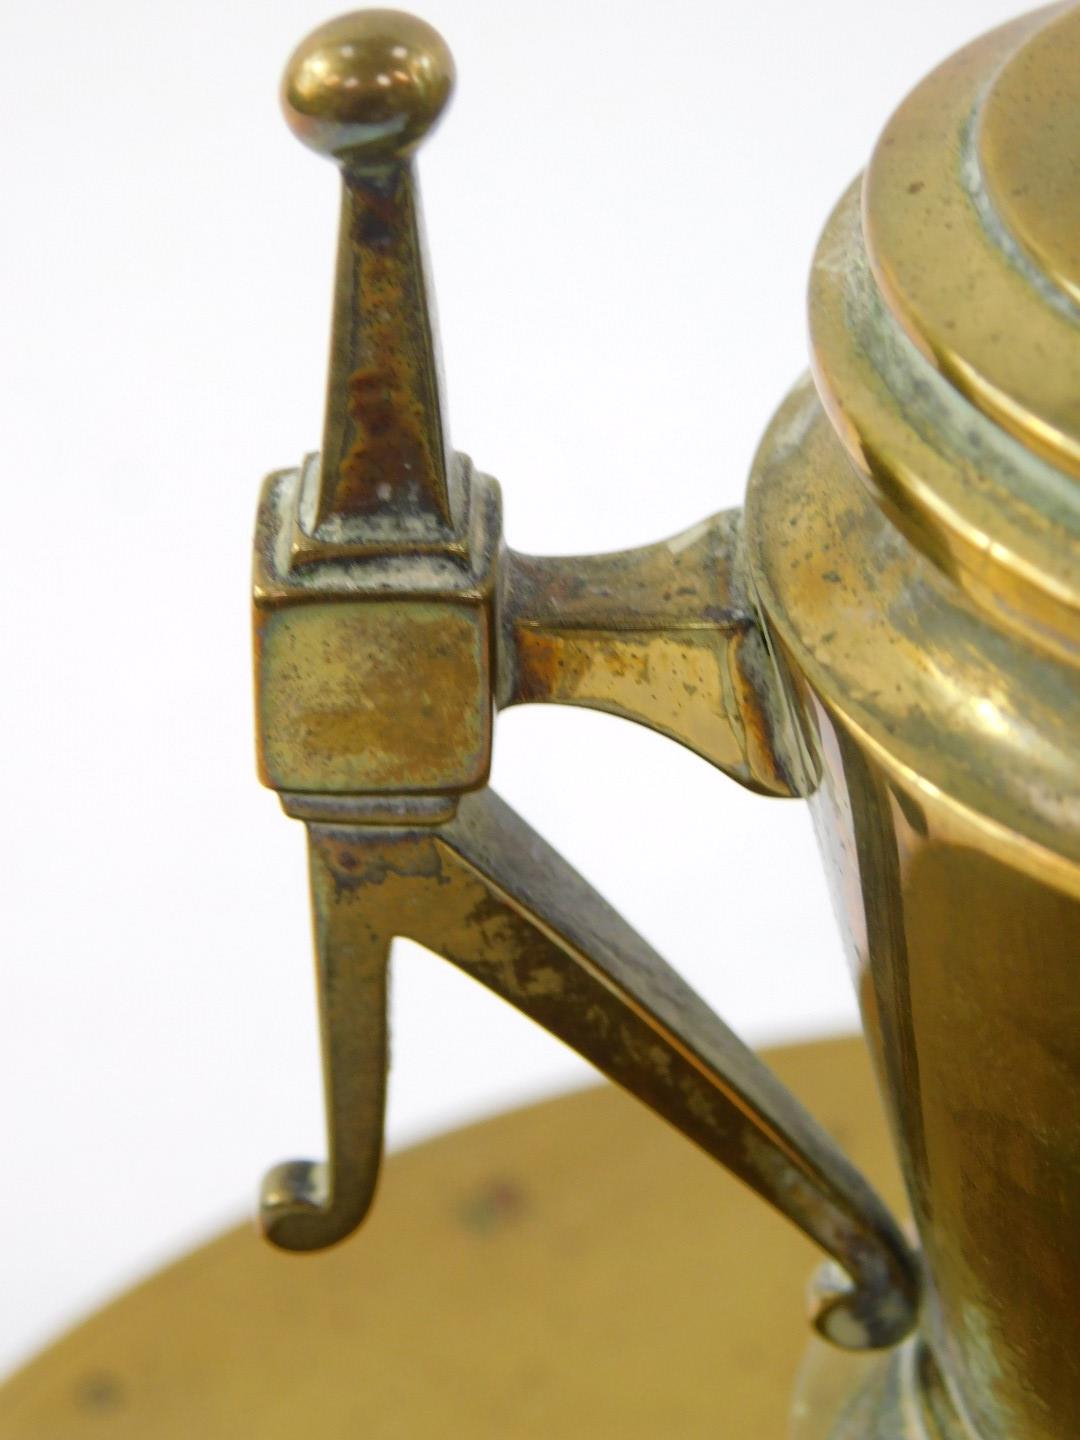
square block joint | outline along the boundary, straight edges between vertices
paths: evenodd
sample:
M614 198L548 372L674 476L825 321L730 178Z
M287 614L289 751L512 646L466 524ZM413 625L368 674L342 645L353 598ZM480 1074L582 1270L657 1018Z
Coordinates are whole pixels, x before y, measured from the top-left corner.
M293 471L270 476L264 488L256 537L254 600L256 711L260 779L278 791L355 795L457 794L483 785L490 770L492 730L492 612L499 523L497 487L483 476L472 484L470 544L456 556L428 556L400 551L290 568L289 551L300 473Z

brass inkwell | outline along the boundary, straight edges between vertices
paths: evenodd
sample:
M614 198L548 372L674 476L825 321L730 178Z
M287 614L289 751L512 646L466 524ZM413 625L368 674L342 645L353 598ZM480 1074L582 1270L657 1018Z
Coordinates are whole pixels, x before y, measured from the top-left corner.
M939 67L900 106L819 239L810 279L811 373L785 398L760 444L744 505L640 551L565 559L516 554L503 544L499 486L447 443L412 156L450 97L453 62L433 29L396 11L361 11L315 31L289 63L283 105L295 134L340 165L344 192L322 452L267 479L258 509L254 588L260 776L308 831L330 1153L276 1165L262 1186L261 1230L228 1234L120 1301L29 1366L0 1393L2 1440L341 1437L782 1437L798 1440L1074 1440L1080 1432L1080 391L1080 8L1053 6L990 33ZM753 1056L631 927L487 786L496 711L532 701L588 706L653 727L764 796L807 799L815 815L888 1124L867 1107L868 1063L852 1041ZM422 942L555 1034L645 1106L608 1087L506 1116L395 1158L362 1233L379 1177L386 1068L387 961L394 936ZM76 1405L72 1377L93 1369L123 1379L122 1407ZM501 1174L468 1227L441 1202L478 1174ZM814 1272L808 1239L823 1255L808 1289L816 1338L806 1347L791 1277ZM499 1244L476 1244L476 1228L501 1228ZM715 1160L749 1189L717 1179Z

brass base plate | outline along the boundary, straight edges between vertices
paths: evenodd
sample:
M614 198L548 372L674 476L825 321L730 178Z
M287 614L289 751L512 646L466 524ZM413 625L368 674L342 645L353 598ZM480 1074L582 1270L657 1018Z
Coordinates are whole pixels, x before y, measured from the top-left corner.
M274 1252L247 1226L231 1231L121 1298L44 1353L0 1390L0 1440L426 1440L549 1440L560 1437L681 1440L683 1436L778 1440L787 1437L793 1386L809 1338L801 1291L819 1257L800 1235L637 1103L606 1086L527 1108L437 1139L390 1159L372 1219L354 1240L325 1255L293 1257ZM776 1049L770 1062L894 1203L900 1191L862 1042L847 1039Z

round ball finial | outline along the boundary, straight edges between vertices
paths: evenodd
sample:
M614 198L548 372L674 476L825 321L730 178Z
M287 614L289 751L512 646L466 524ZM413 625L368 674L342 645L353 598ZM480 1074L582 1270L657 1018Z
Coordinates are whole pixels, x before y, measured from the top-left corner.
M454 60L441 36L427 23L400 11L376 8L345 15L318 28L302 42L289 61L282 83L282 107L291 130L307 145L348 165L379 167L406 158L436 124L454 85Z

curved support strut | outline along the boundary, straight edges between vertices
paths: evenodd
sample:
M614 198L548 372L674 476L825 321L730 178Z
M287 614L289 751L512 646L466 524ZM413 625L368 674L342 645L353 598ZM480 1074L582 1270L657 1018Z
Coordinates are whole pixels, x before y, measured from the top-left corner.
M386 1062L387 961L392 937L407 937L442 955L558 1037L667 1120L794 1222L845 1270L849 1284L826 1287L817 1298L814 1322L827 1337L852 1349L894 1344L913 1324L918 1291L916 1266L895 1224L876 1196L831 1140L766 1068L640 936L550 847L488 789L463 799L455 819L440 825L404 828L312 822L309 832L329 1124L329 1164L291 1162L272 1171L264 1188L262 1219L268 1238L286 1249L315 1250L342 1240L362 1221L374 1194L381 1150Z

